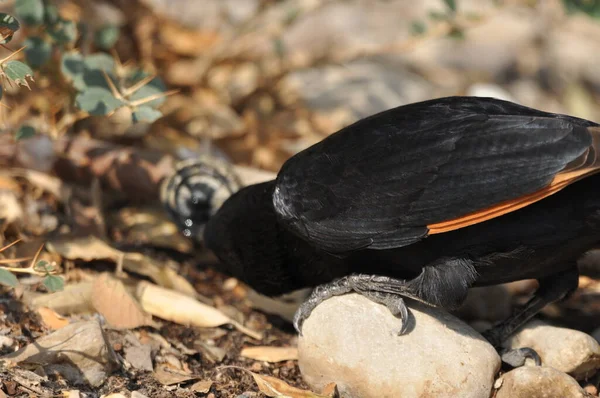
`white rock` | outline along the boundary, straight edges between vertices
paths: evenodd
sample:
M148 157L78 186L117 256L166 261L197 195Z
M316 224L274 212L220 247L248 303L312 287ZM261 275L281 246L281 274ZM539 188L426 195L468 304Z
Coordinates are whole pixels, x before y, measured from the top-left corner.
M540 356L544 366L548 366L569 374L578 380L584 379L596 373L600 366L600 345L591 335L575 330L548 325L538 320L534 320L528 323L503 344L509 348L529 347L535 350Z
M321 390L327 383L336 382L342 396L349 398L390 397L488 397L493 386L494 378L501 362L494 348L471 328L447 312L418 303L408 303L412 314L408 334L401 336L396 335L402 322L392 315L387 308L357 294L349 294L328 299L318 306L304 323L303 334L299 340L299 365L305 380L314 390Z
M566 398L585 397L586 395L575 379L564 373L550 367L541 366L541 367L524 366L513 370L503 375L498 381L496 385L500 386L494 398L548 398L555 397Z

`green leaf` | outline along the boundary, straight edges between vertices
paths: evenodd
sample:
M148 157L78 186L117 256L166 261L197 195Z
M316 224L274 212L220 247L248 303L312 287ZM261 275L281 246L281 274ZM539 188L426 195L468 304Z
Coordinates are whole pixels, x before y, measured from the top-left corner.
M17 131L15 134L15 140L19 141L22 140L30 138L36 135L36 131L35 128L29 125L22 125Z
M15 275L8 271L2 268L0 268L0 284L11 287L15 288L18 284L18 280Z
M63 75L67 80L71 82L76 89L81 90L85 88L85 84L83 80L83 76L85 69L85 65L83 61L83 57L80 53L76 52L70 52L62 54L61 65L61 71Z
M148 123L152 123L161 117L162 117L162 113L159 111L149 106L140 106L132 113L132 118L134 123L143 122Z
M110 87L104 75L103 70L114 82L115 79L112 73L114 69L115 65L114 59L110 55L103 53L97 53L84 57L84 70L83 79L84 87L78 89L83 90L92 87L100 87L110 91Z
M99 53L83 57L80 53L72 52L63 55L61 63L61 70L63 74L73 85L80 92L92 87L98 87L110 90L102 71L106 71L114 80L114 78L110 72L114 69L115 63L112 57L104 53Z
M447 7L448 7L450 11L455 12L457 11L457 7L456 0L443 0Z
M64 286L64 281L61 277L53 275L49 275L44 278L43 283L46 288L51 292L55 292L58 291L63 290Z
M33 79L33 72L31 68L27 65L19 61L11 60L3 64L2 65L2 70L6 77L18 85L29 87L28 79Z
M156 77L147 84L131 95L130 100L134 101L137 100L147 98L154 95L162 93L166 91L166 87L163 81L158 77ZM139 81L148 75L148 74L138 71L133 75L134 78L130 80L129 86L132 86ZM160 105L165 101L164 97L152 101L144 104L147 106L156 107Z
M106 25L97 30L95 34L95 43L98 48L105 50L111 49L115 44L119 37L120 33L120 29L118 26L110 24L112 25Z
M26 39L24 45L26 46L25 51L24 49L27 62L32 68L39 68L48 62L51 56L52 52L52 48L51 44L39 37L35 36Z
M38 25L42 23L44 19L44 5L42 0L16 0L15 7L15 12L18 18L24 22L28 25Z
M77 95L75 100L77 107L90 113L91 115L100 116L108 114L123 104L121 101L114 97L109 90L99 87L91 87Z
M20 26L19 22L12 16L8 14L4 13L0 13L0 44L5 44L11 41L15 32L19 30Z
M411 22L411 33L414 35L421 35L425 33L427 29L427 27L423 21L416 20Z
M34 269L39 272L49 272L49 270L47 268L49 262L45 260L40 260L35 264Z
M48 31L49 34L56 43L63 45L73 43L77 39L78 31L75 22L59 19L59 21L53 25L51 27Z
M115 62L112 56L105 53L97 53L86 56L84 59L84 63L87 69L94 69L103 70L107 72L113 71L115 67Z
M58 9L55 5L50 4L46 4L45 9L44 16L44 20L45 24L50 26L55 24L60 21L58 20L60 19Z

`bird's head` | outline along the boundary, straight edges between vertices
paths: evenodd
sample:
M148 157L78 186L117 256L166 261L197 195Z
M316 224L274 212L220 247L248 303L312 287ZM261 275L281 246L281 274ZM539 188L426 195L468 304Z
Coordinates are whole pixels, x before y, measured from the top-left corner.
M288 271L285 264L286 249L282 243L282 233L272 205L273 181L252 185L242 189L229 197L213 217L208 222L204 231L204 240L206 247L213 251L221 262L217 267L220 271L235 277L248 284L261 293L269 295L281 294L282 284L289 279Z
M162 183L161 190L161 199L171 219L176 223L186 236L199 242L202 241L205 226L209 220L217 211L226 199L242 186L232 168L223 160L208 155L180 162L176 168L176 172Z

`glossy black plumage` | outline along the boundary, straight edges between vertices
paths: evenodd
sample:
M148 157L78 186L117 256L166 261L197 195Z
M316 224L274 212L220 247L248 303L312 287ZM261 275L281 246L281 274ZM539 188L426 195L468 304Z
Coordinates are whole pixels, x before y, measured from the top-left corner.
M597 195L600 178L597 174L600 131L596 123L568 116L546 113L507 102L488 98L448 97L409 105L389 110L362 120L334 134L288 160L274 181L247 187L232 196L209 222L205 231L205 243L219 257L224 271L246 282L263 294L278 295L299 288L318 285L355 273L380 275L408 281L411 297L450 308L460 305L469 287L532 278L543 280L576 269L575 261L600 241L600 199ZM491 216L481 222L477 217L487 211ZM551 302L562 295L546 295Z

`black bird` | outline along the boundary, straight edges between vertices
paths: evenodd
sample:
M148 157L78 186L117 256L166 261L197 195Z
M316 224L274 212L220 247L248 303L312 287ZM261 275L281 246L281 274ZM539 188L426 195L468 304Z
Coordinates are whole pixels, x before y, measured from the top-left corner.
M448 97L401 106L364 118L290 158L283 166L275 180L243 188L229 198L205 226L204 242L220 259L219 269L241 280L265 295L276 296L304 287L317 287L296 314L295 325L298 331L314 307L328 297L355 291L387 307L405 321L408 313L403 296L452 310L461 305L469 288L532 278L539 280L539 288L525 308L484 334L496 347L547 304L564 298L578 287L577 259L600 242L600 149L600 126L590 121L564 115L549 113L492 98Z

